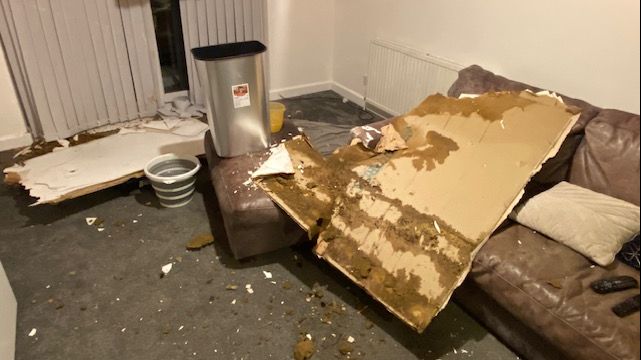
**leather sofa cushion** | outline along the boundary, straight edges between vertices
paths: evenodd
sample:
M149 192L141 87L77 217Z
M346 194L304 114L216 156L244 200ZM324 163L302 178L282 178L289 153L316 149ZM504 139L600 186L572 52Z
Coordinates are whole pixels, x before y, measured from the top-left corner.
M240 259L265 253L295 244L304 236L305 232L260 189L247 182L250 177L249 172L257 168L261 160L268 156L265 152L250 154L232 158L219 158L215 152L213 144L209 131L205 137L205 151L209 162L211 180L215 191L219 209L223 219L227 241L230 249L236 259ZM286 127L286 131L292 130Z
M556 344L569 358L582 359L639 359L639 313L620 319L612 313L611 307L636 294L639 290L631 290L605 295L596 294L588 287L591 282L608 276L627 275L639 279L639 273L618 261L606 268L596 266L580 254L525 227L508 221L481 249L475 259L468 279L480 287L514 316L551 343Z
M600 111L598 115L587 125L583 141L576 151L569 176L569 181L577 185L639 205L640 201L640 141L639 116L622 111L609 109Z

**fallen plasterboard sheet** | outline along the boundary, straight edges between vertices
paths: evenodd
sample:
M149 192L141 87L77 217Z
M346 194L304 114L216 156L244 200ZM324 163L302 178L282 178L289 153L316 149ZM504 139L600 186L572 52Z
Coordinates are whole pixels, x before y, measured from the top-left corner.
M304 229L310 232L310 237L315 235L314 231L317 227L317 220L324 217L331 212L335 195L324 182L315 182L310 175L323 173L329 174L327 163L326 159L311 146L307 139L301 136L297 136L283 144L289 155L294 170L293 174L287 173L273 174L278 176L255 177L254 182L259 185ZM266 161L271 162L271 158Z
M378 148L379 154L358 144L343 148L327 159L318 158L312 148L302 140L285 143L294 164L302 164L295 174L262 179L258 183L276 202L310 233L319 233L316 252L385 305L389 310L418 331L423 331L449 300L455 288L461 284L468 272L475 254L521 198L525 186L546 160L554 156L579 115L554 97L522 93L492 93L469 99L453 99L438 95L432 96L407 115L396 118L383 132L393 141L380 140L379 144L388 144L390 149Z
M28 190L31 196L38 199L35 204L56 203L91 193L123 183L130 179L144 176L143 169L147 162L158 155L169 153L175 153L183 155L200 155L204 153L203 138L208 126L196 119L168 121L163 120L139 122L134 126L130 124L122 127L118 133L97 140L71 147L61 147L57 150L25 161L23 165L15 165L4 170L6 182L20 184Z

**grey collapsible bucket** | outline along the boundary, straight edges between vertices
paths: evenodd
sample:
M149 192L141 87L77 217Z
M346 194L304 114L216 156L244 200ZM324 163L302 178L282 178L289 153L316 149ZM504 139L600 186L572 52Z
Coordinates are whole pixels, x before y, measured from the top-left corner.
M161 205L168 208L175 208L183 206L189 203L193 197L195 189L195 175L199 170L201 166L199 160L193 156L189 156L173 154L165 154L152 159L145 167L144 171L146 176L150 180Z

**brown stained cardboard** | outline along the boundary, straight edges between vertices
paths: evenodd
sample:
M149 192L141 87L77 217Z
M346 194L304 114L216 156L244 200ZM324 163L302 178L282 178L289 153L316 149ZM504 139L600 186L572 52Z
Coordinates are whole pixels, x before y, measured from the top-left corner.
M300 135L285 143L294 169L294 175L284 174L278 176L255 178L255 182L305 230L312 231L317 227L317 220L326 217L331 213L334 197L325 180L328 169L325 159L313 149L307 140Z
M381 130L382 136L381 140L379 141L374 150L377 153L382 153L387 151L391 151L391 152L399 150L407 149L407 145L405 141L402 137L396 130L392 124L384 125Z
M407 149L379 154L368 152L358 145L349 146L319 165L316 172L306 171L293 179L284 181L298 191L312 180L326 196L321 211L311 211L303 205L312 194L281 193L281 189L271 188L274 200L309 229L315 225L322 227L315 252L331 263L386 306L392 312L419 332L423 331L448 301L454 289L460 285L469 271L474 255L491 234L504 220L522 196L524 187L545 161L555 154L577 119L576 115L556 98L523 92L487 94L471 100L461 100L432 96L407 115L393 120L392 125L405 142ZM291 154L293 158L312 149L299 146Z

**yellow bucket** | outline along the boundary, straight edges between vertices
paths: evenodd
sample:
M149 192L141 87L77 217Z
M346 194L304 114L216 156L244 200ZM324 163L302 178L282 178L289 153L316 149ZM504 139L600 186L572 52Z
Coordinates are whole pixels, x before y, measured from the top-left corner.
M283 104L276 102L270 102L269 105L270 116L271 132L276 133L282 129L284 120L284 114L287 108Z

